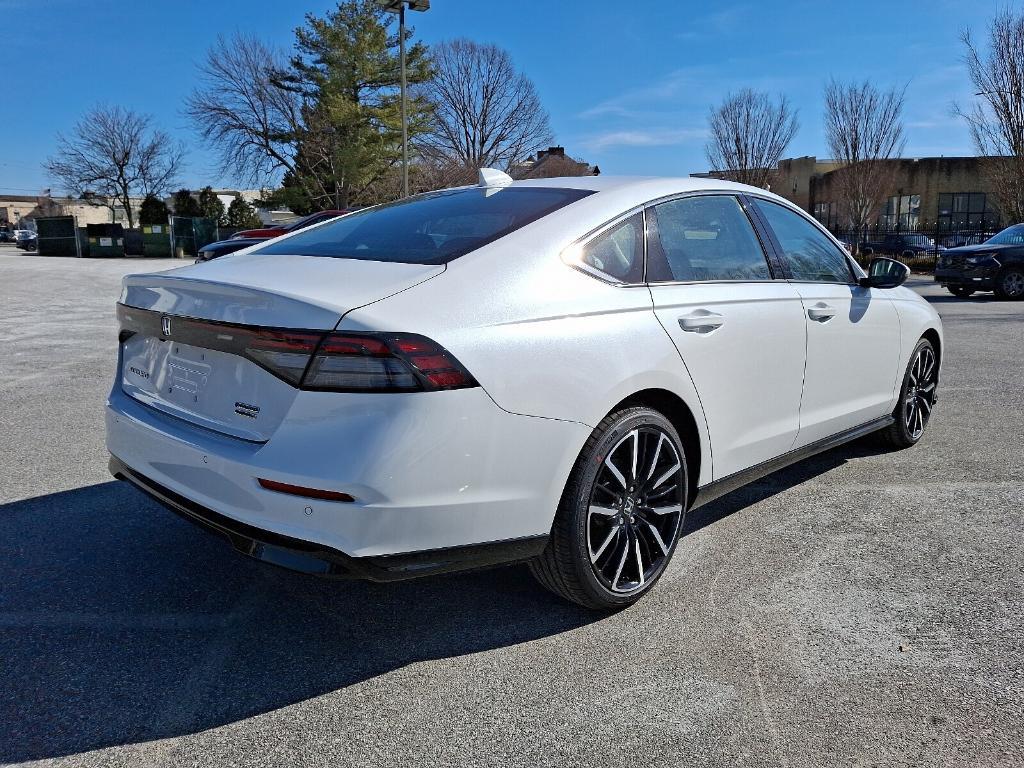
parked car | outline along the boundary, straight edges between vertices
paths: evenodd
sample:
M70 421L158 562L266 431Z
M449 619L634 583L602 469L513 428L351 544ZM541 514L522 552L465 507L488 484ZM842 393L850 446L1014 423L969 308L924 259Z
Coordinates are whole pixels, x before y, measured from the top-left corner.
M205 262L266 241L266 238L231 238L231 239L219 241L205 245L199 251L195 263Z
M288 233L297 231L348 213L352 209L342 209L317 212L301 218L286 225L274 227L267 227L245 230L235 233L231 238L238 239L247 239L251 238L268 239L280 236Z
M19 249L30 251L35 251L37 247L37 233L33 230L18 229L14 231L14 242Z
M0 242L10 242L14 240L12 231L5 227L0 227Z
M955 296L965 298L977 291L994 291L1000 299L1024 299L1024 224L1017 224L1009 227L980 244L950 249L940 256L935 269L935 280L945 287Z
M861 253L866 256L875 255L885 255L909 258L924 255L931 255L945 250L941 245L937 246L932 239L922 234L887 234L882 240L870 241L862 244Z
M502 172L484 170L478 186L433 192L366 210L256 246L247 257L125 277L119 306L119 364L105 413L112 473L255 558L301 571L387 581L524 559L541 584L571 601L603 610L631 604L654 586L675 551L686 512L793 462L875 431L895 449L920 441L934 405L942 351L942 324L930 304L902 285L910 269L892 259L876 258L865 275L829 233L799 208L761 189L713 179L553 178L514 182Z

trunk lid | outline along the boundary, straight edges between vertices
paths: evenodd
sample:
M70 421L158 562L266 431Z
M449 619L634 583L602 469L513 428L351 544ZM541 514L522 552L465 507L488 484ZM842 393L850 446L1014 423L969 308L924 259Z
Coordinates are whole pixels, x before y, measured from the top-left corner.
M444 272L444 266L363 261L317 257L248 255L232 256L163 273L129 275L124 278L119 313L122 328L120 386L126 394L154 408L208 429L257 442L267 441L284 418L298 391L295 379L257 364L250 352L254 329L302 329L317 332L332 331L346 311L376 302ZM271 332L278 360L293 354L301 376L302 354L292 349L319 336L282 331Z

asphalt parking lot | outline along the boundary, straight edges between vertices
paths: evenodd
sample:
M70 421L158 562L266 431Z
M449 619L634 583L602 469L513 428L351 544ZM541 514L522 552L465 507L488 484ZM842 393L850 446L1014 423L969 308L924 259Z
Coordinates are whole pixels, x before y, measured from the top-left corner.
M116 334L113 307L123 273L170 268L177 261L46 259L0 246L0 762L72 765L509 765L1024 766L1024 302L953 298L919 277L912 283L944 316L946 345L939 404L922 445L893 455L862 441L793 467L698 510L660 587L635 607L611 616L588 613L549 596L518 566L394 585L320 581L249 561L107 475L101 409L114 369Z

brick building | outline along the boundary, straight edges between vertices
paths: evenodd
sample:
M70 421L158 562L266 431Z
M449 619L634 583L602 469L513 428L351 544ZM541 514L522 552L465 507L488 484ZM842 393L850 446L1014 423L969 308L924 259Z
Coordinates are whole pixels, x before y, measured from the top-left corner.
M880 197L880 203L872 224L881 228L922 229L941 232L967 228L992 230L1015 222L1003 221L981 167L988 158L970 157L930 157L886 160L892 166L889 186ZM839 209L838 180L844 166L833 160L820 160L812 156L780 160L768 188L813 215L830 229L846 227ZM695 174L695 176L722 176L717 173Z

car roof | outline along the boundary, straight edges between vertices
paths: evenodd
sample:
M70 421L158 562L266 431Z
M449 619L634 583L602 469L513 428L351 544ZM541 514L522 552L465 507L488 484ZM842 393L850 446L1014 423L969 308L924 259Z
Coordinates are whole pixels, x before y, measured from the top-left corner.
M577 189L595 191L622 191L632 188L643 189L663 187L678 192L713 190L723 190L765 193L765 190L738 183L710 177L616 176L602 175L598 176L558 177L514 181L510 186L517 187L548 187Z

